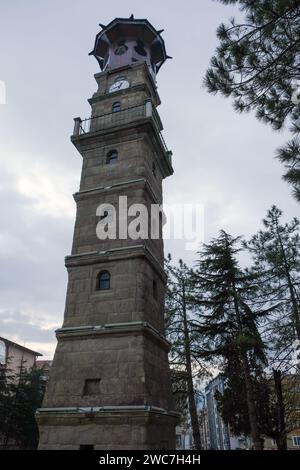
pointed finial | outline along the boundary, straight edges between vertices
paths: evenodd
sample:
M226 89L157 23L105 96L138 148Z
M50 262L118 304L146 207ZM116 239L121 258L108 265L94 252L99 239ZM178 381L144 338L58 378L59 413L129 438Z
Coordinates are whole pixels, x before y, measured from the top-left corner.
M164 29L159 30L157 32L158 34L162 34L164 31Z
M134 14L131 14L130 18L131 20L134 19Z
M100 23L99 26L103 29L107 28L106 27L106 26Z

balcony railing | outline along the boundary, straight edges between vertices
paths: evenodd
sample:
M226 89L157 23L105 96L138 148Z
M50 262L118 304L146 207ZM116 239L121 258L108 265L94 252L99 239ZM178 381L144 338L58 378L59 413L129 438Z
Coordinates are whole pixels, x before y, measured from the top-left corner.
M78 117L74 119L74 127L73 136L78 136L123 125L142 119L148 118L152 118L164 149L168 155L169 159L171 158L171 152L169 152L161 132L161 123L157 112L150 101L147 101L140 105L113 112L108 114L105 114L82 120L82 119Z

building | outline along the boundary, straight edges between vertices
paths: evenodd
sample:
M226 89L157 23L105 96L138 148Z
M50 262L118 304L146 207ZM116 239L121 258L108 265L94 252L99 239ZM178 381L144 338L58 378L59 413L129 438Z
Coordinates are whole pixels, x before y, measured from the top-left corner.
M37 413L40 435L39 449L174 449L177 416L173 409L168 358L169 345L164 336L164 295L166 280L163 265L162 215L160 209L148 225L150 210L162 205L162 180L173 173L171 157L161 133L162 125L156 109L160 102L156 84L157 73L168 57L162 35L148 21L135 19L133 15L127 19L116 18L97 34L92 54L98 62L102 71L94 76L99 87L90 100L91 117L85 120L76 117L72 141L83 159L80 189L74 196L77 206L72 252L65 261L69 276L63 326L56 333L58 341L43 406ZM150 224L154 231L149 238Z
M299 428L289 432L287 435L287 450L300 450L300 430ZM267 437L265 437L264 440L264 450L277 450L277 445L275 440Z
M249 437L245 436L233 436L228 427L223 421L217 407L217 402L215 397L216 391L222 393L224 389L224 381L221 375L219 375L209 382L205 389L208 423L208 429L209 433L208 440L208 448L212 450L234 450L251 449L251 443Z
M188 425L181 424L183 425L180 425L176 426L176 450L188 450L193 449L193 436L191 427Z
M42 354L25 347L3 337L0 337L0 366L7 366L12 376L20 374L21 369L29 369L36 365L37 357L42 356Z
M205 451L206 450L210 449L209 430L208 414L208 410L206 406L204 404L202 407L198 408L198 420L199 424L200 436L202 447Z

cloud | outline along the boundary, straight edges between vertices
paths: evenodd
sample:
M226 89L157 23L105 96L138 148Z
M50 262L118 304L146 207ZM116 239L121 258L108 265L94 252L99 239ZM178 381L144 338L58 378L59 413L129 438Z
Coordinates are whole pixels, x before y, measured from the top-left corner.
M99 0L88 0L85 4L69 0L46 2L29 1L25 2L7 2L1 8L1 17L5 18L0 31L1 79L6 83L6 104L0 106L0 215L0 331L17 338L22 345L23 340L50 355L56 341L50 339L53 326L62 324L67 278L63 257L70 252L75 211L72 195L78 189L82 159L69 140L75 116L87 117L91 110L86 100L97 90L93 75L99 70L96 61L87 55L93 44L99 21L95 16L100 15L102 23L107 23L115 17L128 16L133 10L136 17L147 17L157 28L163 28L168 52L174 57L163 66L158 76L158 89L163 102L158 110L165 128L164 137L173 154L175 174L164 182L165 201L170 204L181 202L203 204L205 211L205 242L223 228L235 235L250 235L258 229L267 209L275 202L289 219L300 211L291 196L289 186L280 179L284 169L274 158L274 150L286 140L286 135L276 133L255 119L253 115L240 115L234 112L230 101L209 95L202 87L203 77L217 43L215 31L218 25L237 12L236 6L226 6L212 0L181 2L154 0L148 3L130 0L125 4L119 0L99 6ZM191 264L195 258L195 252L186 252L184 241L166 241L165 252L172 251L174 259L182 258ZM21 44L26 53L15 55Z
M43 354L51 358L55 343L55 329L60 325L49 324L45 323L45 320L40 318L34 318L28 314L18 311L0 310L0 335L12 341L14 341L20 344Z

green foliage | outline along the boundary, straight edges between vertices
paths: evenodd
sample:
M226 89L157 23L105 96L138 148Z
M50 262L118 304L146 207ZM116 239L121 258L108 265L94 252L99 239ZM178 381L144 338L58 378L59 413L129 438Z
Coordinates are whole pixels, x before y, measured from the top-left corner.
M173 265L170 256L166 263L166 271L168 278L165 303L166 325L166 331L167 337L171 343L171 348L170 357L171 363L179 369L186 366L186 340L185 321L188 332L189 338L188 346L192 357L192 361L197 365L197 372L204 373L203 365L193 353L198 349L198 344L201 339L199 334L193 329L192 324L193 317L191 309L192 282L193 270L188 267L182 260L179 260L178 266Z
M257 298L258 286L258 278L256 273L250 273L240 267L236 257L241 249L241 237L234 238L222 230L219 237L204 247L200 254L199 267L194 275L195 294L194 301L195 305L204 307L198 311L197 320L194 324L195 329L203 336L202 346L198 351L199 355L215 361L216 357L226 358L230 357L230 351L234 348L245 354L256 357L263 365L266 361L265 348L258 330L258 322L262 321L277 305L271 305L262 309L262 300Z
M193 271L180 259L178 266L172 265L170 254L166 264L166 270L168 278L166 296L166 329L167 337L171 343L170 361L173 368L173 389L184 391L184 380L186 380L186 393L177 394L177 406L181 406L180 412L184 417L186 414L186 408L183 401L186 397L188 406L191 425L193 432L194 445L197 450L201 449L201 443L195 397L196 393L195 386L195 379L198 377L203 377L206 372L201 362L195 352L198 348L198 344L201 339L199 333L192 328L190 301L192 285L191 279Z
M281 303L281 307L270 322L270 326L274 320L274 327L268 330L272 337L273 346L278 349L283 348L286 344L290 344L296 339L300 339L300 222L296 217L289 223L281 223L282 213L276 206L272 206L263 222L264 228L254 235L245 246L253 256L254 265L251 271L260 276L261 280L259 287L262 296L268 296ZM277 338L276 343L273 341Z
M175 405L175 410L180 413L181 419L181 423L188 423L188 396L187 377L187 373L183 370L179 370L172 368L171 371L171 379L172 391L174 399Z
M22 449L36 449L38 444L38 430L35 418L35 410L41 406L45 388L45 383L41 378L43 371L35 368L27 370L23 363L18 374L12 373L8 366L0 368L0 437L4 447L15 446Z
M267 364L266 347L260 335L259 326L272 311L279 307L266 298L262 299L258 294L259 274L250 272L240 267L237 257L242 248L240 236L235 238L221 230L219 237L212 240L210 244L205 245L199 254L198 268L194 275L194 304L198 311L197 320L194 324L195 330L202 335L203 339L201 346L198 351L199 357L209 360L222 371L227 381L227 386L224 397L218 397L225 421L241 433L248 433L250 429L255 449L261 449L259 418L259 404L261 400L261 391L260 384L263 380L264 370ZM238 396L244 391L241 401L237 407Z
M238 4L244 15L244 21L230 20L229 24L221 24L216 31L219 43L205 77L205 85L210 93L220 93L226 97L232 96L235 110L241 112L254 111L258 119L271 125L275 130L280 130L287 121L295 137L285 146L277 151L277 156L282 162L287 170L284 178L292 185L295 197L300 201L300 185L299 120L300 104L294 104L291 100L293 90L292 81L300 78L299 60L300 54L300 0L218 0L225 4Z

